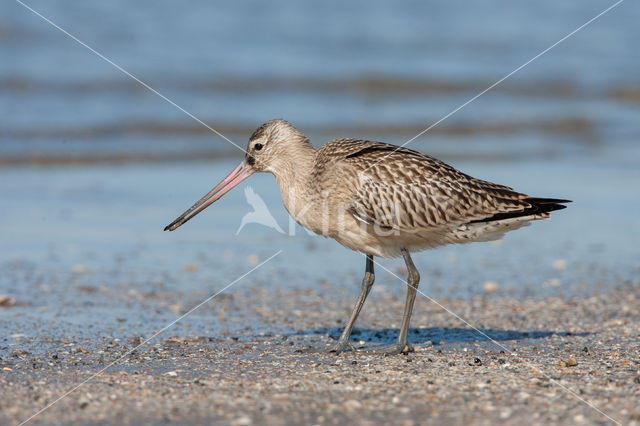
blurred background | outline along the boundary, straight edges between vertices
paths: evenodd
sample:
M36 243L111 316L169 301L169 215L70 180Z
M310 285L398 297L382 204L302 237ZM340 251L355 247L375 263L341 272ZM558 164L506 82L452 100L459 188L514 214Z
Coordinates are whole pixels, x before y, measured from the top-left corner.
M11 295L24 320L21 327L44 316L85 324L87 312L103 323L113 321L124 301L163 291L173 295L165 303L186 303L180 292L197 291L200 298L218 289L282 248L283 253L230 292L257 286L269 290L283 287L341 289L355 296L364 265L362 256L289 224L275 181L270 175L256 175L246 182L263 198L288 236L252 223L235 235L242 216L252 210L241 187L174 234L161 229L218 182L243 156L239 150L15 1L6 1L0 15L0 261L0 294ZM461 2L400 1L387 4L377 2L199 1L178 4L170 1L105 2L29 0L25 3L241 146L259 124L271 118L284 117L308 135L316 146L339 137L367 138L402 144L611 5L613 1ZM435 156L472 175L511 186L535 196L569 198L575 202L549 219L508 235L503 243L445 247L416 255L426 293L439 297L468 297L488 291L506 295L587 294L639 278L640 241L640 55L636 54L640 33L640 3L626 1L408 145ZM405 287L392 276L379 272L375 291L389 291L403 298ZM391 270L402 272L401 260L382 260Z

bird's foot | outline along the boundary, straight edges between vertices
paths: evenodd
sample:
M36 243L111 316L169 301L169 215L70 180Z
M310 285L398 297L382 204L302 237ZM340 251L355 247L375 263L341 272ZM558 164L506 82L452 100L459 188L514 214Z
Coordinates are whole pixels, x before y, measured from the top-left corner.
M346 350L356 351L355 350L352 345L348 342L339 341L327 347L321 348L311 346L307 346L296 351L302 353L334 353L338 355Z
M326 351L330 353L334 353L338 355L348 349L355 351L355 350L351 344L347 341L338 340L337 342L329 346L326 350Z
M414 347L408 343L401 343L399 342L389 346L385 346L369 350L367 352L375 354L386 355L384 356L403 354L407 354L415 351Z

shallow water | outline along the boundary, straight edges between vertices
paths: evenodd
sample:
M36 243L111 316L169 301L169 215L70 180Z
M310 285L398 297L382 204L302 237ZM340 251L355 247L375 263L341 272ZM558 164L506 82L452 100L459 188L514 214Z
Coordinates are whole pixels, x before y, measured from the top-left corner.
M0 169L0 176L6 184L0 189L4 210L1 228L0 256L6 264L17 261L36 264L37 268L59 273L71 272L74 264L82 264L91 271L136 276L180 275L185 265L196 263L201 269L196 276L206 273L228 280L249 268L247 257L255 253L261 261L279 250L285 252L268 267L287 272L291 280L282 280L277 285L306 287L316 285L319 280L334 280L347 274L358 277L363 262L360 255L351 253L337 243L308 233L292 223L282 205L275 180L268 174L256 175L205 212L175 232L161 232L164 226L206 192L235 165L231 161L191 163L187 169L183 164L101 166L45 169L34 167ZM435 282L426 278L425 283L444 289L451 286L471 289L486 280L538 287L547 279L556 277L565 285L577 285L581 283L614 285L618 279L634 279L640 253L636 242L640 235L639 199L629 196L640 183L640 173L636 168L608 167L582 162L573 165L570 181L565 163L552 161L544 164L523 162L512 164L459 163L455 165L476 176L510 184L527 193L570 198L574 201L567 210L555 213L550 220L536 222L526 228L510 233L501 244L481 243L437 249L417 255L417 262L438 275ZM246 200L243 188L250 186L263 199L286 235L259 224L249 223L236 235L243 216L253 210ZM551 264L558 259L568 260L567 271L554 271ZM393 270L403 262L382 261Z
M262 197L287 235L250 223L236 236L242 216L251 210L241 186L174 234L161 229L214 185L240 160L240 151L15 3L8 3L0 17L0 59L0 90L0 266L0 294L12 294L18 305L0 311L15 333L27 332L45 319L66 331L124 327L116 318L127 318L126 328L146 333L176 317L170 303L192 306L248 271L255 263L283 250L276 258L228 290L231 295L263 290L322 288L328 300L356 295L363 268L362 256L290 224L272 176L254 176L247 182ZM294 5L287 2L196 2L180 8L169 2L54 3L37 1L27 3L241 145L260 122L275 117L286 117L309 135L316 146L337 137L364 137L401 144L613 3L591 0L574 6L547 1L528 4L497 1L475 5L453 2L437 5L411 1L377 6L363 2ZM626 2L410 144L475 176L511 186L533 195L574 199L568 209L509 235L502 243L446 247L414 255L423 277L422 289L431 296L467 298L482 292L485 280L500 283L499 295L582 295L605 290L624 281L636 281L640 270L640 200L637 195L640 182L640 57L635 54L640 5ZM403 299L404 284L378 266L375 292L389 292ZM215 319L196 315L192 321L215 329ZM381 260L381 264L398 274L401 260Z
M493 1L477 5L455 2L437 5L412 0L377 6L364 1L292 5L288 2L191 2L187 8L167 2L52 3L38 0L28 4L244 147L247 136L259 123L275 117L285 117L319 142L336 137L367 137L402 143L531 58L613 3L600 0L583 1L578 5L561 5L549 0L527 4ZM0 159L23 163L36 154L48 157L64 154L85 157L143 154L179 159L189 152L231 155L236 149L15 2L8 4L0 18L0 59L0 98ZM526 67L411 145L438 154L445 143L462 141L456 152L466 152L470 147L486 143L476 135L493 141L496 153L516 145L518 153L574 156L603 147L623 147L638 158L638 113L640 57L634 53L639 35L640 6L627 1ZM580 120L580 125L552 129L544 122ZM438 132L448 129L455 133L442 142ZM462 124L467 133L455 132ZM514 126L504 135L504 125Z
M257 224L248 224L236 235L242 216L251 211L241 187L174 233L162 232L162 228L223 176L235 163L225 161L211 163L101 166L66 168L17 167L0 170L3 221L0 225L1 292L15 297L16 306L0 309L5 335L41 339L29 345L36 353L48 349L63 336L76 339L148 337L251 270L256 263L277 254L270 262L240 280L183 321L189 328L172 327L169 335L195 334L209 336L294 332L284 323L264 323L254 311L260 306L260 292L315 290L323 299L314 309L322 310L322 303L333 304L356 297L365 259L328 239L309 235L298 226L290 236ZM445 247L413 255L422 275L421 291L434 298L467 298L483 293L484 281L494 281L501 285L496 297L582 296L608 291L624 282L638 280L639 198L628 197L640 183L640 172L635 168L610 168L585 162L573 165L572 180L567 180L566 164L550 162L544 164L523 162L516 164L459 163L455 165L478 176L509 183L530 193L573 198L574 203L551 218L507 235L501 244L481 243ZM402 260L379 260L371 303L380 295L404 299ZM268 175L255 175L247 182L264 200L282 228L289 232L289 224L274 179ZM226 323L219 320L226 298L231 296ZM292 314L289 308L282 310L282 321ZM553 267L560 261L566 262L566 268ZM417 305L430 303L421 297Z

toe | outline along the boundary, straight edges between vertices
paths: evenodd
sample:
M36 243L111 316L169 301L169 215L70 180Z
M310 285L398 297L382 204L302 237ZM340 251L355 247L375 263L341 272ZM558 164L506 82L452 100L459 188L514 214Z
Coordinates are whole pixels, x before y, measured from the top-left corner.
M402 349L401 352L401 353L406 354L413 352L415 352L415 350L413 346L411 344L407 343L405 344L404 344Z
M384 346L380 348L373 349L367 352L385 355L391 355L406 354L414 351L413 346L407 343L397 343L390 346Z
M327 349L327 352L331 353L335 353L337 355L341 353L346 350L349 345L348 346L348 342L341 342L339 341L332 345Z

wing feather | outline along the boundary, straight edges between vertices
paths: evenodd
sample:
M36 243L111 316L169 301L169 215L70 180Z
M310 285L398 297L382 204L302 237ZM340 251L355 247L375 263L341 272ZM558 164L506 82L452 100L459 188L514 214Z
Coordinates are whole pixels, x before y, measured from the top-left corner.
M383 143L350 139L343 139L329 143L322 148L325 156L331 156L334 161L342 161L354 167L358 176L356 186L348 210L358 220L387 229L396 229L409 232L414 232L446 226L452 226L490 218L498 214L524 211L532 207L527 195L516 192L511 188L471 177L432 157L416 151Z

